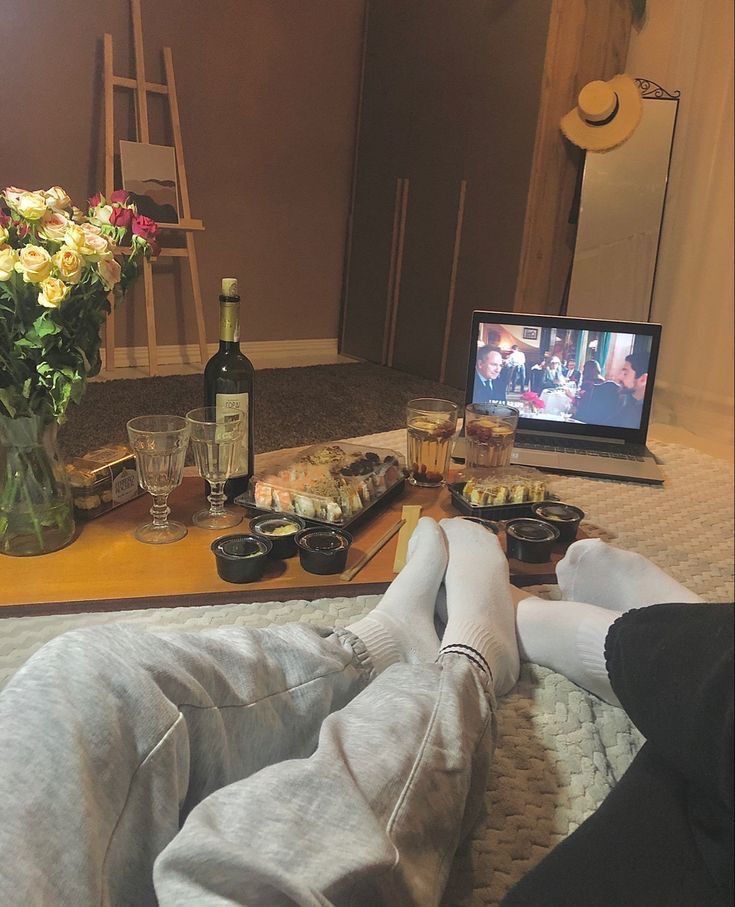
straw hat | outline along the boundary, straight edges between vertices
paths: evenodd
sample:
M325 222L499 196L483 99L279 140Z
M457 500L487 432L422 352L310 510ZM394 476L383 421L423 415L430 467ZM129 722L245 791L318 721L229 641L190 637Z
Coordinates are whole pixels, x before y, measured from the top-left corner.
M609 151L626 141L639 124L642 114L642 103L638 88L634 80L626 74L620 74L607 81L593 81L584 86L578 95L578 105L561 119L561 130L568 140L586 150L597 152Z

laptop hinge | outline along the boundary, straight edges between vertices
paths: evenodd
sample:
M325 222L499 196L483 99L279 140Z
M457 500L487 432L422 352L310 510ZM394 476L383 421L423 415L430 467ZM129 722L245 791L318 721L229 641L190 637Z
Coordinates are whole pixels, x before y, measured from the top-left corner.
M572 435L559 433L551 431L537 432L526 429L519 429L517 432L518 436L527 439L536 438L540 440L547 440L551 438L563 440L580 440L598 443L602 442L604 443L617 444L624 447L628 442L623 439L617 438L602 438L599 436L592 436L576 434Z

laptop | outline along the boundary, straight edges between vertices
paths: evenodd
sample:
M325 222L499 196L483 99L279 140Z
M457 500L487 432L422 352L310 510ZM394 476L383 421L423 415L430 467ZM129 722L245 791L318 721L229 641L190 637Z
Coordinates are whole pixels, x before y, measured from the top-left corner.
M499 400L519 409L520 414L511 463L559 472L662 485L664 479L656 459L646 446L661 332L660 324L485 311L473 312L465 403ZM458 438L452 457L457 460L464 459L464 438Z

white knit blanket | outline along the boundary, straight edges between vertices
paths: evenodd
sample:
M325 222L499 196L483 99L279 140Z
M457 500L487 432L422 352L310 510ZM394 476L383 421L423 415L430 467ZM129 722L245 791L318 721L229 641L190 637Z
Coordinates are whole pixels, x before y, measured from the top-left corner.
M499 704L499 737L486 797L486 816L456 859L444 904L454 907L497 904L513 883L596 809L627 767L643 741L622 710L607 705L558 674L536 665L524 665L519 683ZM662 462L667 481L663 488L570 477L554 479L554 492L587 512L586 530L624 548L639 551L709 601L733 601L733 539L732 470L723 462L673 444L650 445ZM189 631L231 624L255 626L299 620L322 625L345 625L370 611L379 599L374 596L327 599L312 602L297 601L58 616L0 619L0 685L43 643L67 629L117 621L141 627L178 627ZM400 450L406 433L396 432L360 440ZM528 591L551 598L559 596L557 587L536 587Z

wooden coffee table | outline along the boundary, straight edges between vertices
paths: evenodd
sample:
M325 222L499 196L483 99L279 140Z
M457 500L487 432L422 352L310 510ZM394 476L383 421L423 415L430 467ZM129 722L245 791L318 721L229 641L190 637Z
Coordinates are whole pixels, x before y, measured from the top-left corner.
M170 497L172 517L189 525L188 535L179 542L158 546L139 543L132 534L136 528L148 519L151 497L144 495L92 521L78 524L76 540L64 549L43 556L18 558L0 555L0 617L43 614L220 604L231 602L256 602L374 594L383 592L394 577L393 566L398 536L394 536L350 582L341 581L339 576L316 576L301 569L298 556L284 561L269 561L262 581L236 586L219 579L210 545L215 538L233 532L248 532L249 510L240 526L226 531L203 530L190 524L193 513L204 505L203 482L198 476L188 476ZM375 516L354 530L354 541L347 563L348 568L400 518L403 504L421 504L422 514L438 519L458 515L447 489L418 489L406 483L405 492L376 511ZM530 565L510 560L511 576L516 586L555 581L554 564L563 556L564 548L559 547L548 564ZM258 458L258 468L263 469L268 457L283 456L283 451Z

